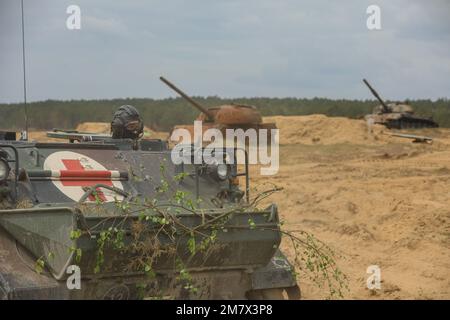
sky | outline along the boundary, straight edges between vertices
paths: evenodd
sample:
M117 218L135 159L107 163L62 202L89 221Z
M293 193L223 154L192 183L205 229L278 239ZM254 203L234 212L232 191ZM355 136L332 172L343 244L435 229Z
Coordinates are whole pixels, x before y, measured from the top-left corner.
M384 98L393 100L450 97L450 0L348 0L336 1L314 0L97 0L24 0L25 38L28 101L140 97L163 98L177 95L157 79L161 74L193 96L248 97L314 97L372 99L370 93L361 80L366 77ZM0 103L23 102L23 80L20 0L0 0ZM78 5L81 10L81 30L70 30L65 26L69 15L65 12L69 5ZM369 16L366 11L370 4L377 4L381 10L381 30L368 30L366 23Z

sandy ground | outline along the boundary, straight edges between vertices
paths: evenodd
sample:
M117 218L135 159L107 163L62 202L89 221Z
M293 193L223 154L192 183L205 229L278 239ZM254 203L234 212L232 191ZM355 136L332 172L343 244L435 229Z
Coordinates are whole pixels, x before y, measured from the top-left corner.
M311 116L275 117L265 118L266 122L275 121L280 129L280 171L276 176L262 177L253 176L252 183L257 184L270 182L285 189L281 192L273 195L271 201L277 202L286 228L298 228L310 232L333 248L342 258L338 259L339 266L348 277L350 290L344 298L351 299L450 299L450 293L450 183L450 129L426 129L410 132L435 137L433 145L413 143L409 139L394 138L384 134L389 131L378 125L370 135L364 121L341 118L330 118L320 115ZM368 265L378 265L381 269L381 290L369 291L366 286ZM299 279L304 299L324 299L328 294L317 289L306 279ZM291 251L284 242L285 250L292 255Z
M265 118L265 122L276 122L280 130L280 170L276 176L259 176L258 167L251 168L253 186L270 182L285 189L274 195L269 200L278 203L281 216L287 228L298 228L310 232L333 248L341 256L337 263L348 277L350 290L344 297L350 299L450 299L450 169L450 129L426 129L412 132L433 137L433 144L416 144L407 139L389 137L384 127L376 126L369 132L364 121L344 118L331 118L321 115L287 117L279 116ZM318 289L307 279L301 277L299 281L304 299L319 299L328 297L327 292ZM378 265L381 269L381 290L371 291L366 288L367 268L371 265ZM109 123L87 123L77 127L79 131L109 132ZM147 136L153 138L167 138L167 133L156 133L147 129ZM45 141L45 132L35 132L30 137ZM292 257L292 250L283 242L284 250Z

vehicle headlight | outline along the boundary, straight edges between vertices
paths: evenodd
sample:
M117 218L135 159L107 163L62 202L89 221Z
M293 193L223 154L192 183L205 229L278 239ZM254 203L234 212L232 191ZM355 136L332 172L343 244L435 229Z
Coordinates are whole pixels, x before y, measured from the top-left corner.
M228 166L225 164L218 164L216 169L217 171L217 175L219 179L224 180L228 178Z
M5 160L0 158L0 182L3 182L8 178L10 170L8 162Z

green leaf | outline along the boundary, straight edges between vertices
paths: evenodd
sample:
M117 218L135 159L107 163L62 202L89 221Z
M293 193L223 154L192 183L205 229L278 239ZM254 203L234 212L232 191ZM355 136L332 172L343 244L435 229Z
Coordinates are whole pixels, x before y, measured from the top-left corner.
M70 238L71 240L75 240L79 238L82 234L82 231L78 229L70 231Z

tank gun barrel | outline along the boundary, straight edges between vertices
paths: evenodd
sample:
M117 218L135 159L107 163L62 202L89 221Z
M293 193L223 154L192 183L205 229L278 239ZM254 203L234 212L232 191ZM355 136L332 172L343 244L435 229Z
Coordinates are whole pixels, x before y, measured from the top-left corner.
M385 112L388 112L389 108L386 104L368 82L366 79L363 79L363 81L367 87L368 87L371 92L375 97L381 104L382 105Z
M188 101L191 104L203 113L211 120L213 120L213 117L211 113L205 108L198 103L169 81L162 76L160 76L160 80L163 82L182 97Z

